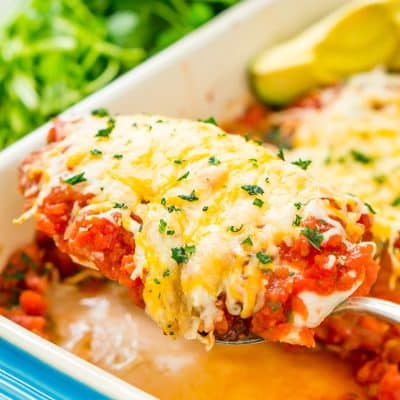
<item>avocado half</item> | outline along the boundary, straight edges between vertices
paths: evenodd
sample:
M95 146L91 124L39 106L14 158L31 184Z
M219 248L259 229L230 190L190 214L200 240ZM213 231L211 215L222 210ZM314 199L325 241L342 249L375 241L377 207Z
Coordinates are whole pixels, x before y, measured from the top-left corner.
M367 70L378 65L390 66L395 58L400 42L400 29L395 17L397 9L394 5L395 0L359 0L350 3L311 27L293 39L264 51L257 56L251 63L249 67L249 80L254 92L259 99L270 106L283 106L292 102L308 91L320 85L331 84L340 80L356 72Z

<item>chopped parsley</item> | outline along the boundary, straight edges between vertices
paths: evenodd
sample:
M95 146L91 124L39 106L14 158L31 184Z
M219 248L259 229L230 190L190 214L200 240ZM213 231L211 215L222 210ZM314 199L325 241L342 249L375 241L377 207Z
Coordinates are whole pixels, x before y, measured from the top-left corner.
M273 313L277 312L282 306L281 303L276 301L277 302L270 302L269 305L270 308Z
M6 272L3 274L3 278L6 280L13 280L22 281L25 277L25 272L21 270L16 270L16 271L12 273ZM18 302L15 303L18 304Z
M163 275L164 279L165 278L170 276L170 271L171 270L168 269L164 270Z
M33 262L32 258L25 252L23 252L20 254L20 258L23 263L27 266L30 266Z
M279 150L277 154L278 158L279 158L283 161L285 161L285 156L283 151L283 147L279 147Z
M195 190L191 190L193 191L189 194L191 195L178 195L178 197L184 200L191 202L199 200L195 193Z
M386 180L388 178L384 175L377 175L373 177L374 181L379 184L383 184Z
M191 171L187 171L187 172L178 178L177 181L180 181L185 179L189 176L190 172Z
M263 264L267 264L272 262L272 257L266 253L259 251L261 252L257 252L256 255L257 259Z
M246 191L249 195L253 195L264 194L264 190L259 186L255 185L242 185L241 188Z
M366 202L364 203L365 205L369 210L372 214L376 214L376 211L374 209L369 203Z
M235 233L240 231L243 227L243 224L242 224L238 227L231 226L227 229L231 232L235 232Z
M160 202L161 205L165 206L166 204L166 199L163 197Z
M109 115L108 110L104 108L100 108L92 110L91 114L94 116L101 117L105 117Z
M209 207L208 206L204 206L202 209L203 212L207 212Z
M167 222L165 220L161 219L160 218L158 229L160 233L164 233L166 230L167 226Z
M251 245L249 246L253 245L253 243L249 235L248 237L243 240L242 243L244 245Z
M268 177L266 177L264 181L267 183L270 183L270 178Z
M296 214L295 217L295 218L292 224L294 225L292 226L300 226L301 220L302 220L301 216Z
M202 122L212 124L216 126L218 126L218 124L214 117L211 116L205 119L201 120L200 121Z
M247 160L250 161L254 167L258 167L258 160L254 158L251 158Z
M302 206L301 202L296 202L295 204L294 202L294 207L298 210L300 210Z
M214 156L212 156L208 159L208 163L212 165L218 165L222 162L219 160Z
M189 257L195 253L196 249L197 248L193 245L185 245L184 247L180 247L172 248L171 251L171 258L175 260L177 264L181 264L186 263L189 261Z
M306 170L312 162L311 160L303 160L300 158L297 160L290 163L294 165L295 165L303 169L304 170Z
M352 151L351 149L351 154L354 160L354 161L365 164L371 163L373 160L372 158L359 151L353 149Z
M182 211L182 208L176 207L175 205L171 205L167 207L167 211L170 213L175 212L173 211L178 212Z
M82 172L78 174L77 174L66 179L62 182L69 184L70 185L75 185L79 183L87 181L87 180L84 175L85 173L86 172Z
M109 118L107 122L107 127L99 130L95 136L96 137L109 137L109 136L114 128L115 126L115 121L113 118Z
M175 164L182 164L183 162L183 160L179 159L177 159L173 161Z
M117 154L113 155L114 160L115 159L118 159L119 160L123 158L123 155L121 154Z
M164 123L165 121L161 119L159 119L155 122L158 123Z
M167 230L166 233L167 235L171 236L175 234L175 230Z
M115 202L113 208L126 209L128 209L128 207L125 203L121 202Z
M264 205L264 201L263 200L259 198L256 198L254 199L252 204L255 206L259 207L260 208Z
M302 234L306 237L308 241L315 249L320 250L320 247L323 240L323 235L316 228L304 227L301 231Z
M101 150L97 149L92 149L91 151L90 149L90 154L94 155L95 156L99 156L103 154Z
M159 285L161 283L159 279L157 278L155 278L153 279L154 283Z
M391 206L395 207L400 205L400 196L396 197L398 198L395 198L391 204Z

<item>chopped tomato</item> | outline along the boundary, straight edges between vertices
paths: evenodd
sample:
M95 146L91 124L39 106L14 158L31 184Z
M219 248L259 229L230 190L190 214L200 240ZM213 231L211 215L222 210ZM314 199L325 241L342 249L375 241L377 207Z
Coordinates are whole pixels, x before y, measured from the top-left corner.
M47 302L43 295L39 293L32 290L25 290L20 294L19 300L21 307L24 312L29 315L40 315L42 316L46 314L48 307Z

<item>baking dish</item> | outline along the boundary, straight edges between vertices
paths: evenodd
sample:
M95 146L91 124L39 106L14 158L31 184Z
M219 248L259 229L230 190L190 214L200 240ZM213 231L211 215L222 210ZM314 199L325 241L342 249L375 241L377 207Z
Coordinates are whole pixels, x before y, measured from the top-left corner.
M234 117L250 100L246 79L246 66L250 58L261 48L292 35L312 21L327 13L345 1L331 0L317 3L313 0L291 1L248 0L234 7L205 26L123 76L110 85L71 108L64 114L71 115L83 113L98 107L105 107L115 113L151 112L168 115L200 118L212 115L221 120ZM25 356L39 357L45 364L77 381L90 386L99 393L116 399L150 398L133 388L129 391L126 384L62 351L7 321L0 319L0 326L2 359L6 359L7 349L11 346L24 350ZM19 214L23 202L17 191L17 164L26 154L44 143L49 126L43 126L27 137L0 153L0 191L4 194L0 211L0 266L4 264L11 251L28 242L32 238L33 227L17 227L12 224L12 218ZM24 364L28 364L29 359L25 358ZM71 394L64 393L65 398Z

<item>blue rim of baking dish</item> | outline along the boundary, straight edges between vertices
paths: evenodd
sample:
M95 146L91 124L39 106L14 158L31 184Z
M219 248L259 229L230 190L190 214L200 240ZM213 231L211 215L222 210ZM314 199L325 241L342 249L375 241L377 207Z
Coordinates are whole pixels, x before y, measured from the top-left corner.
M0 400L77 400L81 399L94 400L156 400L154 397L67 351L51 342L40 337L0 315Z
M0 337L0 398L16 400L60 400L86 398L92 400L108 400L110 398L85 385L36 358L5 340Z

